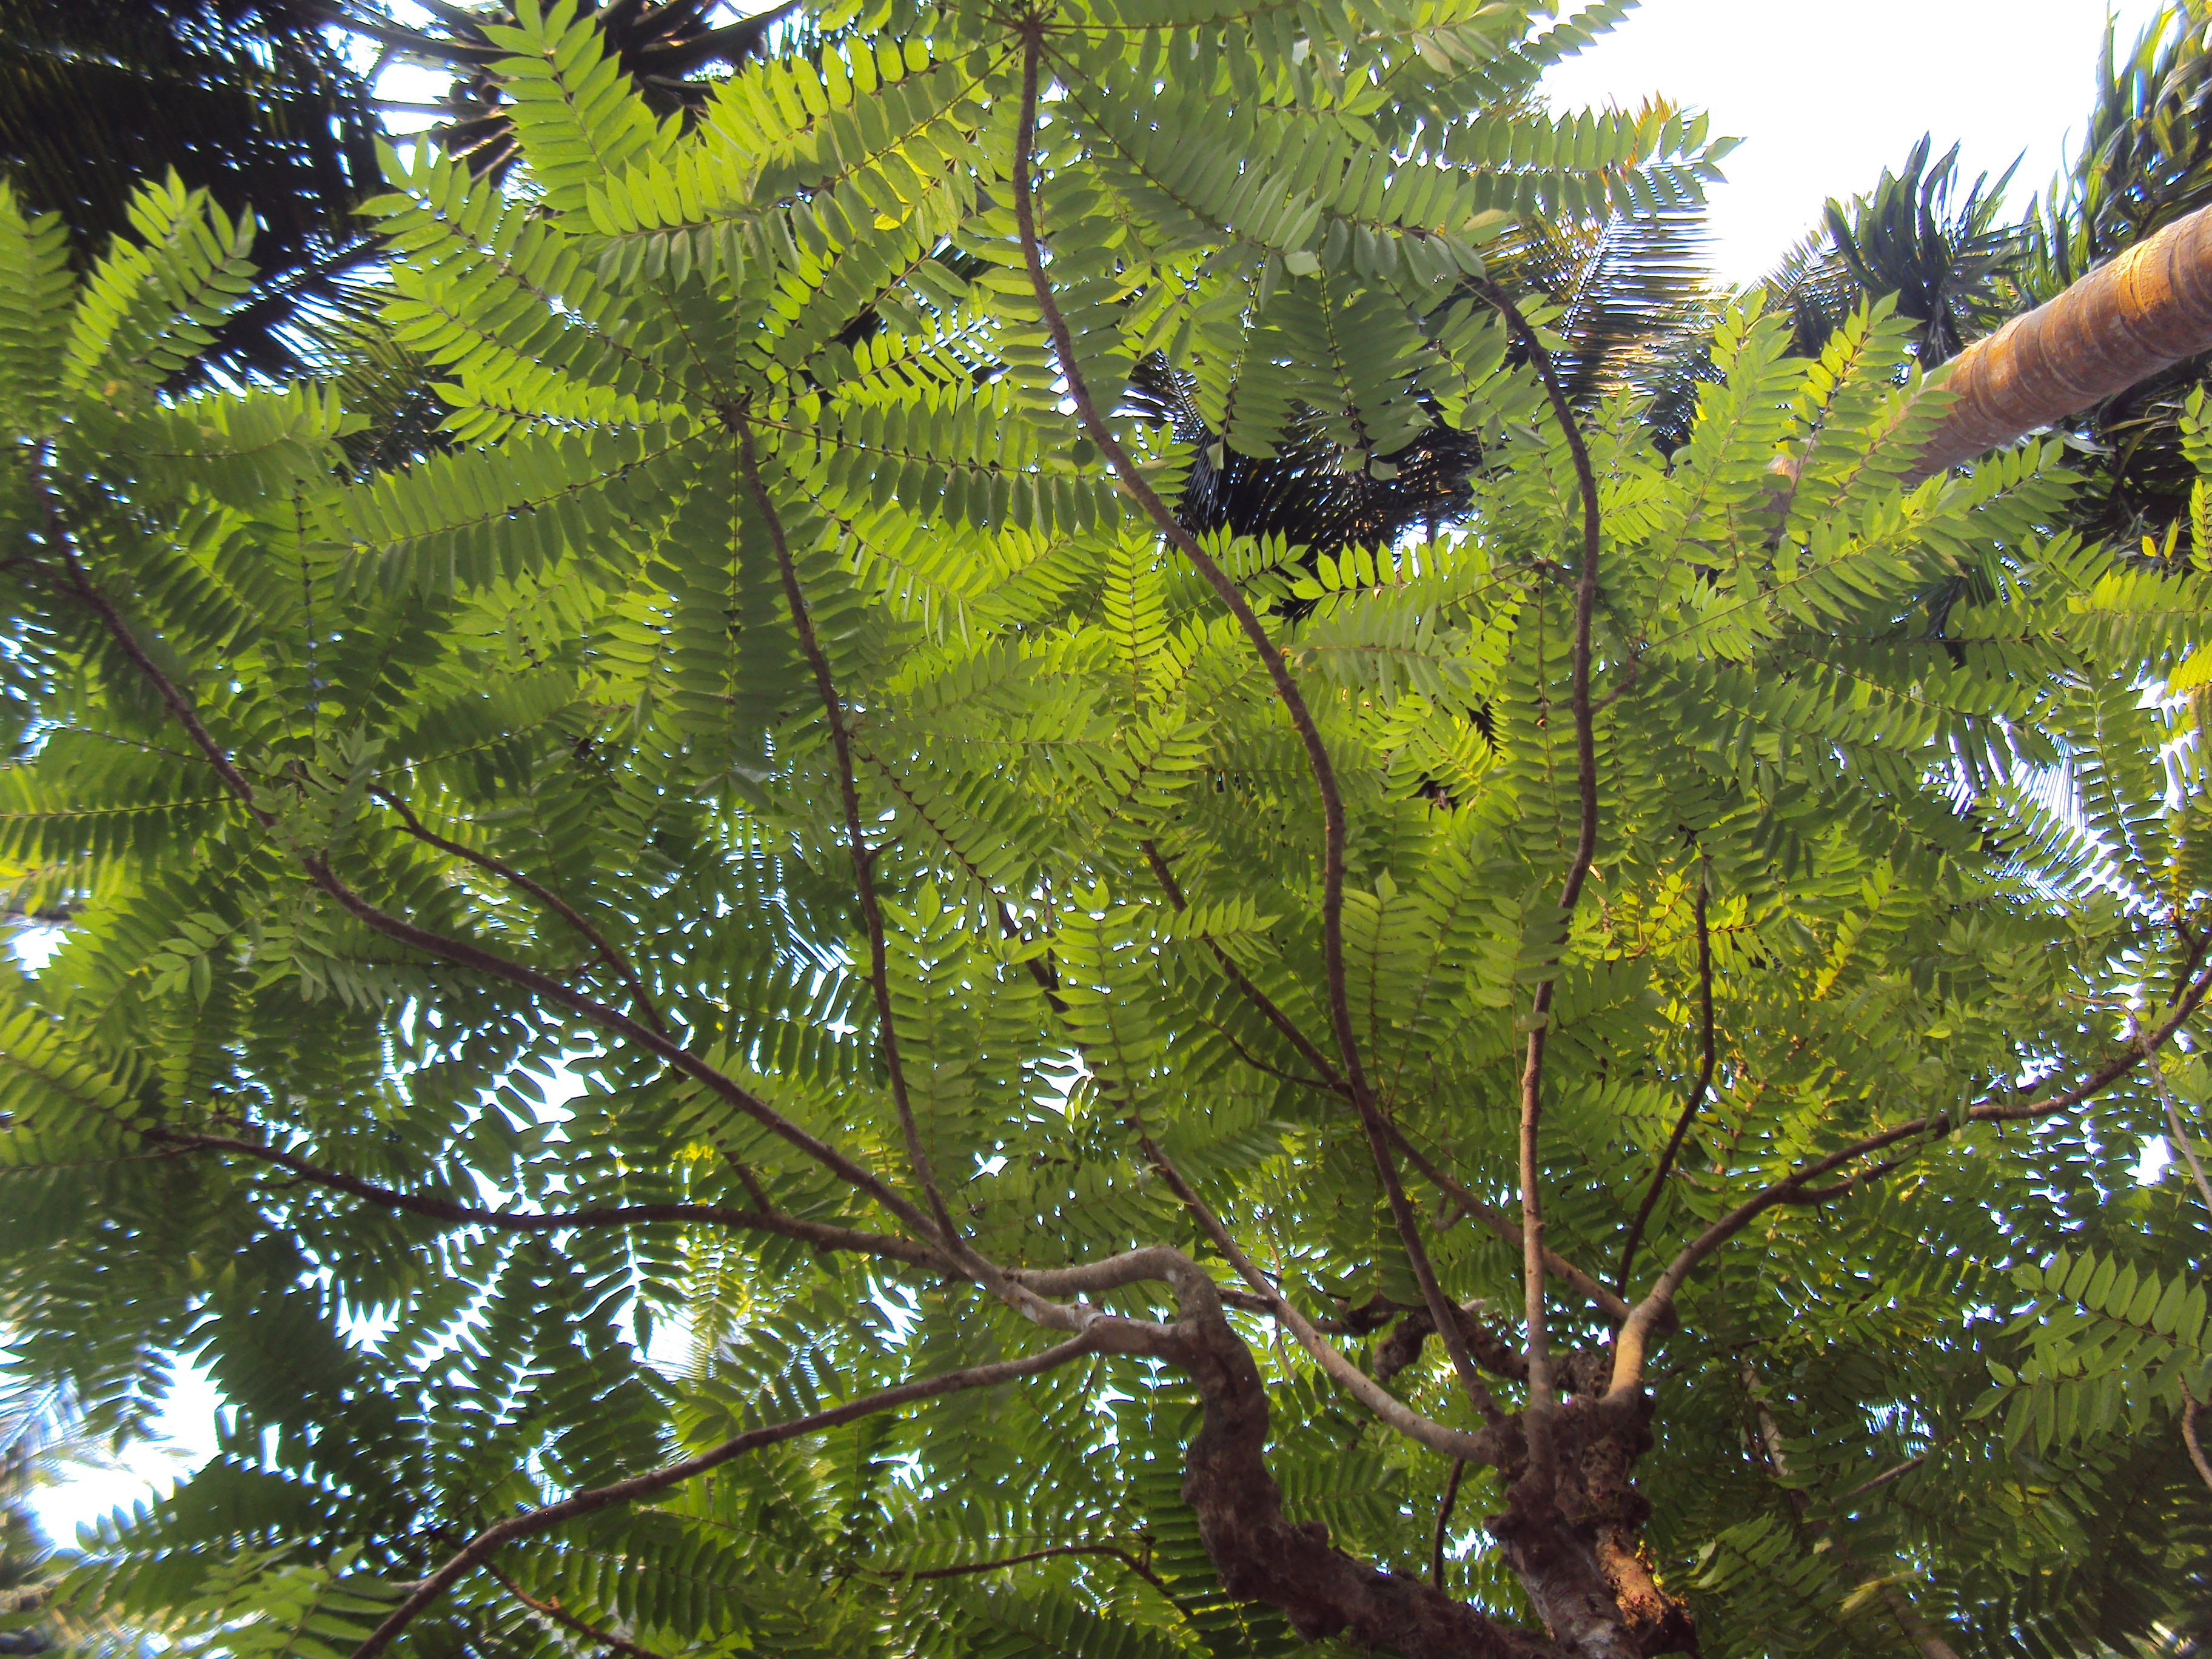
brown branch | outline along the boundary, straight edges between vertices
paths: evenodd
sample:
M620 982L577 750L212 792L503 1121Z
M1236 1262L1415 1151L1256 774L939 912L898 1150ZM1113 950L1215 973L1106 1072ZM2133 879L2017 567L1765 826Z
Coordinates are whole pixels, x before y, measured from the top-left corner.
M1791 1206L1814 1206L1844 1197L1902 1166L1909 1158L1901 1156L1882 1161L1854 1173L1846 1179L1818 1189L1796 1189L1777 1199L1778 1204Z
M1463 1460L1454 1460L1438 1508L1434 1526L1432 1545L1432 1583L1440 1592L1446 1592L1445 1557L1449 1523L1455 1505L1467 1464Z
M1035 1355L960 1370L889 1388L820 1413L744 1431L700 1455L515 1516L486 1528L426 1578L356 1650L352 1659L373 1659L459 1577L514 1540L536 1535L577 1517L653 1496L752 1450L844 1425L871 1414L949 1394L1030 1377L1100 1350L1099 1336L1089 1329Z
M1259 658L1303 745L1322 811L1324 830L1322 927L1328 1000L1349 1096L1359 1116L1410 1266L1439 1324L1463 1389L1486 1421L1498 1422L1503 1416L1482 1382L1449 1316L1450 1304L1438 1283L1391 1152L1385 1122L1365 1079L1350 1002L1343 942L1346 815L1331 760L1313 717L1283 658L1237 586L1189 533L1139 470L1099 410L1080 369L1072 335L1054 297L1036 233L1031 167L1036 126L1042 24L1033 20L1024 27L1024 76L1011 185L1018 230L1027 271L1078 418L1125 489L1219 598Z
M1342 1075L1327 1056L1249 977L1212 935L1200 935L1225 975L1251 1006L1318 1072L1328 1089L1343 1095L1349 1092ZM1188 908L1185 894L1154 842L1146 839L1139 845L1175 910L1180 913Z
M836 759L839 787L857 895L869 948L869 976L878 1018L878 1043L911 1167L947 1248L957 1250L961 1236L950 1214L918 1130L900 1054L889 976L886 935L872 875L874 856L864 837L850 736L828 659L818 639L780 516L760 475L750 416L741 404L726 411L738 441L739 465L746 489L762 516L774 550L793 624L823 704Z
M1310 1643L1340 1635L1356 1647L1388 1649L1411 1659L1561 1659L1573 1649L1532 1632L1506 1629L1414 1576L1379 1572L1331 1546L1325 1525L1292 1522L1281 1512L1280 1492L1264 1465L1269 1420L1268 1394L1248 1348L1215 1310L1194 1303L1176 1325L1182 1346L1179 1359L1196 1384L1201 1407L1200 1429L1187 1449L1182 1497L1196 1516L1200 1540L1230 1595L1279 1607L1301 1637Z
M1418 1443L1454 1458L1495 1465L1503 1463L1518 1439L1510 1418L1474 1435L1446 1427L1407 1407L1349 1360L1267 1276L1234 1240L1225 1226L1150 1137L1140 1134L1140 1145L1173 1195L1186 1206L1213 1245L1266 1306L1267 1311L1288 1328L1319 1367L1389 1426Z
M549 1618L562 1626L631 1659L665 1659L653 1650L595 1626L562 1608L557 1599L539 1600L526 1593L514 1580L488 1562L483 1569L515 1599L526 1607Z
M2173 1095L2166 1083L2164 1073L2132 1009L2127 1015L2129 1031L2139 1047L2164 1109L2170 1139L2186 1164L2209 1212L2212 1212L2212 1188Z
M2072 1109L2131 1071L2142 1057L2139 1043L2136 1052L2124 1051L2109 1060L2065 1094L2044 1102L2008 1106L1992 1105L1972 1109L1968 1115L1977 1121L2016 1121L2035 1119ZM2208 969L2190 984L2172 1006L2173 1012L2148 1036L2148 1045L2150 1050L2160 1049L2197 1010L2212 988L2212 969Z
M1701 1059L1698 1076L1666 1145L1638 1210L1630 1227L1616 1280L1616 1288L1626 1296L1636 1253L1646 1224L1691 1125L1702 1107L1713 1079L1716 1060L1712 966L1708 919L1709 881L1702 862L1694 907L1694 923L1698 947L1701 1032Z
M932 1232L930 1223L880 1177L793 1122L731 1078L656 1030L540 971L468 942L434 933L386 914L356 892L333 872L325 854L309 851L300 860L310 880L370 929L422 952L525 989L635 1043L700 1083L808 1157L860 1190L916 1231ZM149 658L118 612L87 579L50 502L50 532L61 538L77 596L91 609L246 809L265 827L273 817L255 804L251 787L198 719L191 703Z
M407 804L394 791L374 787L368 793L399 813L408 835L501 878L544 904L591 944L623 982L653 1029L665 1036L669 1032L635 969L584 916L545 886L499 860L429 830Z
M1172 1601L1175 1597L1164 1582L1139 1558L1117 1547L1101 1545L1062 1545L1046 1547L994 1560L934 1568L884 1571L884 1576L900 1581L935 1579L981 1574L1045 1559L1071 1557L1097 1556L1115 1559Z
M1559 906L1563 927L1573 914L1594 860L1598 822L1598 794L1590 688L1593 619L1595 607L1601 527L1594 466L1549 353L1509 295L1495 283L1483 283L1480 290L1521 340L1539 374L1575 467L1580 498L1583 546L1576 595L1570 694L1576 748L1579 811L1576 846L1564 878ZM1547 1340L1540 1176L1541 1085L1558 960L1555 957L1534 993L1522 1077L1519 1155L1522 1196L1522 1268L1526 1315L1524 1345L1529 1365L1528 1409L1531 1427L1531 1474L1542 1484L1553 1479L1548 1419L1557 1403Z
M1817 1201L1899 1166L1900 1158L1857 1174L1827 1194L1807 1191L1808 1183L1849 1164L1916 1136L1947 1134L1953 1126L1949 1114L1937 1113L1886 1129L1839 1149L1752 1195L1683 1248L1633 1312L1616 1338L1613 1389L1633 1387L1640 1376L1649 1338L1694 1267L1760 1214L1779 1204ZM2165 1044L2212 992L2212 968L2194 981L2166 1020L2133 1047L2100 1065L2078 1084L2057 1096L2021 1104L1984 1103L1968 1108L1960 1116L1965 1122L2004 1123L2042 1119L2071 1111L2129 1073Z
M79 556L49 480L40 479L47 538L63 554L68 575L67 589L94 612L128 659L153 689L227 787L238 798L256 821L266 827L274 817L256 803L252 788L228 756L203 725L191 702L158 666L134 635L114 605L91 580Z
M882 1178L789 1120L732 1078L641 1023L534 969L510 961L471 943L417 927L375 907L337 877L321 854L308 854L302 861L311 879L350 915L377 933L467 969L501 979L579 1014L604 1030L629 1040L714 1092L817 1163L864 1193L915 1231L934 1237L934 1225Z
M382 1206L457 1225L481 1225L509 1231L541 1234L588 1228L669 1222L695 1222L783 1237L829 1250L860 1254L934 1268L945 1264L939 1250L915 1241L787 1217L769 1210L744 1211L714 1204L670 1203L593 1207L568 1212L519 1212L492 1209L406 1193L318 1164L282 1149L230 1137L179 1133L158 1128L141 1133L155 1144L179 1152L218 1151L249 1157L287 1170L306 1181Z
M1425 1178L1471 1218L1517 1250L1522 1247L1522 1232L1510 1215L1487 1203L1431 1159L1395 1124L1390 1131L1394 1143ZM1620 1295L1547 1246L1543 1248L1542 1258L1547 1272L1565 1283L1610 1322L1620 1325L1631 1316L1632 1307Z
M2206 1407L2191 1395L2185 1383L2183 1389L2185 1406L2181 1425L2183 1437L2193 1465L2208 1488L2212 1488L2212 1462L2209 1462L2199 1438L2197 1422Z
M1478 1319L1475 1310L1485 1304L1477 1301L1455 1310L1461 1332L1475 1359L1491 1374L1517 1382L1526 1380L1526 1358L1500 1334ZM1386 1382L1418 1360L1427 1337L1434 1332L1433 1320L1425 1307L1407 1309L1373 1357L1373 1372L1378 1381ZM1355 1313L1366 1314L1376 1305L1372 1303ZM1377 1298L1384 1309L1395 1305Z

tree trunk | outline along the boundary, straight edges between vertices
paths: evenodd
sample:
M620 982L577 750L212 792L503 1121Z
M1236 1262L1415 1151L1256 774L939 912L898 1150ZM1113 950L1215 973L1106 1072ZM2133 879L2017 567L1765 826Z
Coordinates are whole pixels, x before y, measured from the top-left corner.
M2011 320L1994 334L1975 343L1954 361L1948 385L1957 397L1923 451L1912 478L1924 478L2110 398L2178 361L2212 349L2212 208L2191 213L2090 272L2046 304Z

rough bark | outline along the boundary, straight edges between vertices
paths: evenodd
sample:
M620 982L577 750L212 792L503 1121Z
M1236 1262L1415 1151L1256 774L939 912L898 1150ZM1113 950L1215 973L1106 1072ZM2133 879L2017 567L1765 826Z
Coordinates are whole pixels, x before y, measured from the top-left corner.
M2011 320L1954 359L1948 384L1956 398L1922 453L1913 477L1927 477L2112 397L2183 358L2212 349L2212 208L2178 221L2086 275L2045 305Z
M1647 1659L1663 1654L1698 1652L1694 1626L1687 1605L1657 1583L1639 1543L1650 1504L1632 1486L1633 1463L1650 1447L1648 1396L1607 1402L1612 1358L1604 1350L1585 1349L1559 1357L1555 1373L1561 1389L1576 1398L1557 1419L1560 1477L1549 1498L1524 1486L1516 1491L1513 1507L1488 1523L1555 1635L1581 1654L1632 1652ZM1374 1374L1384 1381L1416 1362L1433 1325L1425 1309L1407 1309L1375 1352ZM1475 1316L1479 1304L1459 1310L1462 1333L1479 1362L1498 1376L1525 1376L1525 1358ZM1348 1322L1371 1329L1393 1304L1373 1303L1352 1310Z
M1555 1644L1532 1633L1503 1627L1422 1581L1370 1568L1332 1547L1325 1525L1291 1521L1281 1510L1279 1490L1264 1465L1269 1412L1266 1388L1244 1343L1220 1316L1200 1315L1178 1322L1188 1348L1182 1358L1200 1393L1201 1427L1188 1449L1182 1496L1196 1515L1201 1540L1231 1595L1278 1606L1308 1641L1336 1635L1419 1659L1613 1659L1607 1649L1577 1647L1568 1637Z

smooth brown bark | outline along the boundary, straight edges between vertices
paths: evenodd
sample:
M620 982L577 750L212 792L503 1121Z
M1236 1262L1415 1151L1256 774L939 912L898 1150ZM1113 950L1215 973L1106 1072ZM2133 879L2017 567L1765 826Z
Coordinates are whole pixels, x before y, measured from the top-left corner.
M1953 364L1947 383L1955 399L1924 448L1913 477L1923 479L2113 397L2176 362L2212 348L2212 208L2179 220L2093 270L2048 302L1970 346Z

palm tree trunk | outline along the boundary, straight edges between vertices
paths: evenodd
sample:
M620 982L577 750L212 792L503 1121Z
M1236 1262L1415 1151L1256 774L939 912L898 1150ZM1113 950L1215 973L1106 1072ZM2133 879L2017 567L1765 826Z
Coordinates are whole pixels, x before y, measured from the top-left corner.
M2174 362L2212 349L2212 208L2180 219L2093 270L2045 305L2011 320L1996 332L1975 343L1954 361L1947 382L1957 397L1924 449L1912 478L1924 478L2109 398Z

